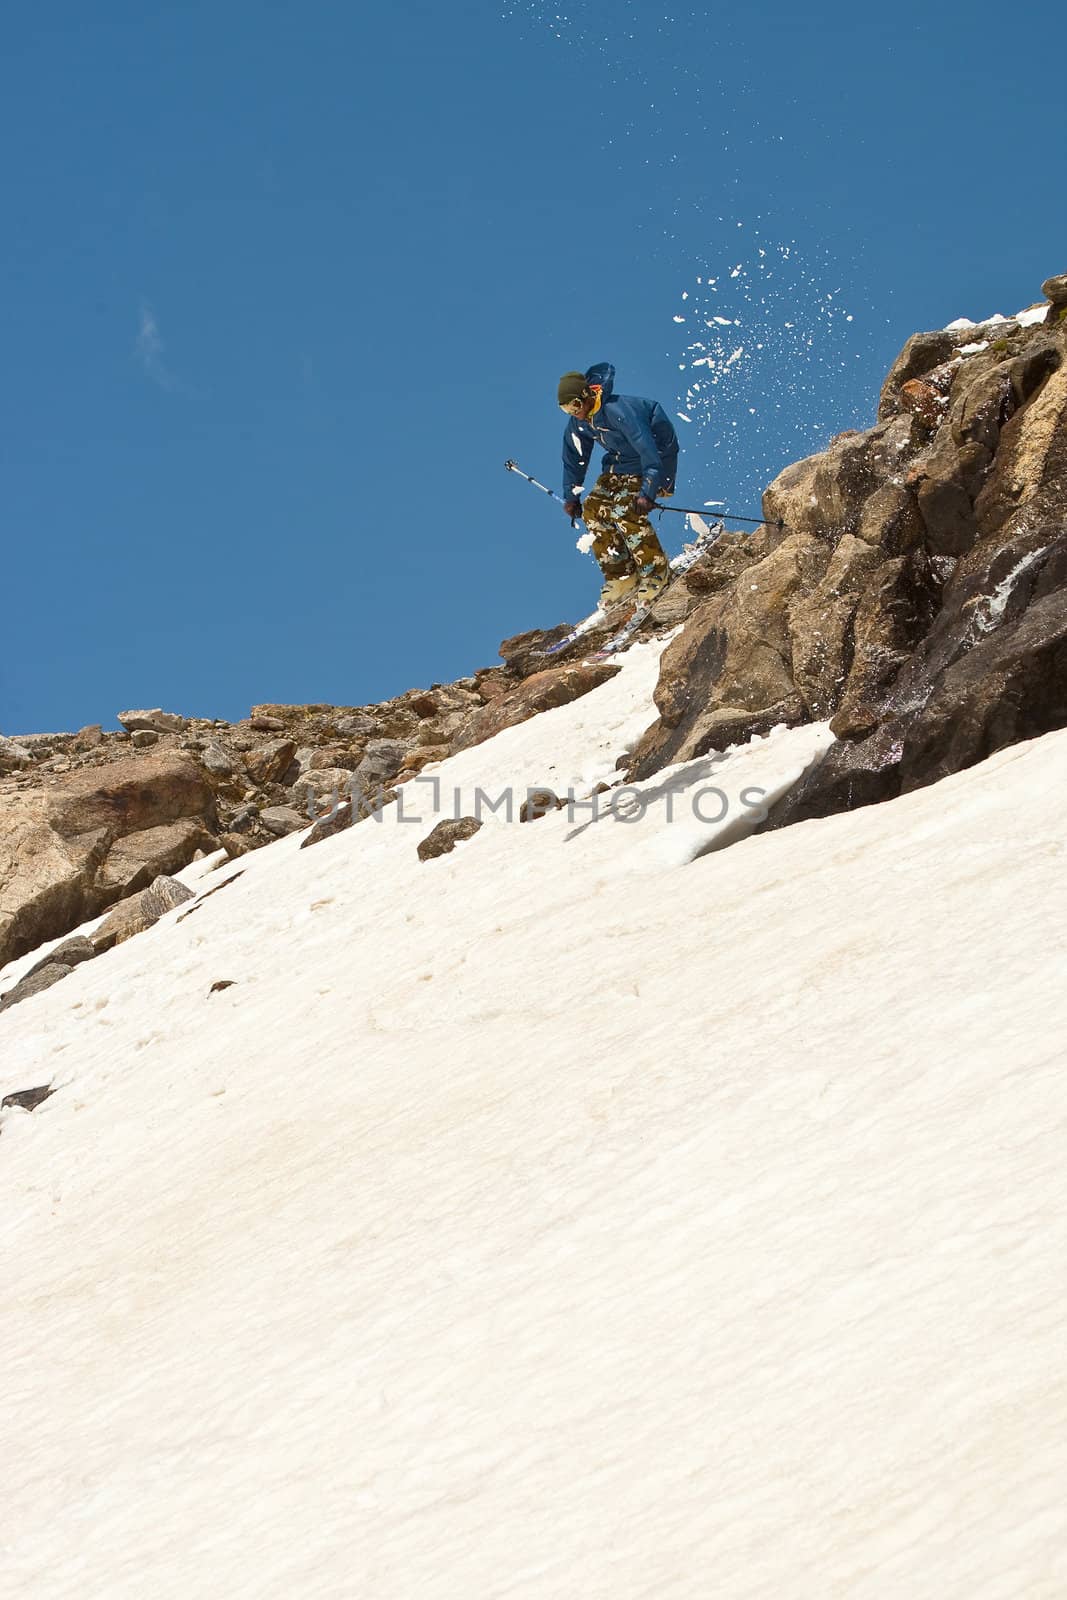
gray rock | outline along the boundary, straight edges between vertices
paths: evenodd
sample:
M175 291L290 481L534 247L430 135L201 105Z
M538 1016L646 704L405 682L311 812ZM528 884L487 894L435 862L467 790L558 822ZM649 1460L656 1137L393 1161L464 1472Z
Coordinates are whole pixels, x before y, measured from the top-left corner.
M345 737L360 740L364 740L373 736L377 728L376 720L371 716L361 713L356 713L338 718L335 724L338 733Z
M33 1110L51 1096L54 1091L50 1084L21 1091L16 1091L4 1096L0 1104L0 1109L5 1109L9 1107L17 1107L28 1112Z
M118 714L116 719L127 732L132 733L139 730L150 730L160 733L175 733L183 731L186 725L186 719L177 714L156 708L149 710L129 710Z
M307 819L291 807L285 806L275 806L263 809L259 815L259 819L264 828L276 836L281 837L297 831L306 825Z
M201 763L209 772L218 777L227 778L236 775L240 768L236 758L216 743L212 742L207 744L200 756Z
M310 815L309 805L314 801L316 812L323 803L349 796L353 786L353 773L347 769L334 768L319 770L312 770L302 775L292 786L293 802Z
M228 822L228 832L240 834L248 832L252 829L259 814L258 808L252 804L239 809Z
M0 1012L5 1010L31 996L47 989L68 975L73 970L72 966L57 962L49 962L33 973L26 976L0 998Z
M366 794L386 787L402 768L406 748L396 740L376 739L367 743L363 759L355 771L357 789Z
M136 729L131 736L131 743L136 748L146 748L158 743L159 733L151 729Z
M27 767L33 763L34 757L25 744L5 737L0 736L0 773L6 772Z
M62 964L70 968L86 960L91 959L98 953L90 939L81 935L77 935L72 938L64 941L40 960L24 974L24 979L30 977L50 964Z
M437 824L431 831L417 846L417 853L420 860L426 861L451 852L456 844L473 836L483 825L482 821L472 816L466 816L456 819L446 819Z
M1048 322L1058 321L1063 311L1067 309L1067 274L1060 274L1048 278L1042 285L1042 293L1046 299L1050 301L1053 315L1048 316Z

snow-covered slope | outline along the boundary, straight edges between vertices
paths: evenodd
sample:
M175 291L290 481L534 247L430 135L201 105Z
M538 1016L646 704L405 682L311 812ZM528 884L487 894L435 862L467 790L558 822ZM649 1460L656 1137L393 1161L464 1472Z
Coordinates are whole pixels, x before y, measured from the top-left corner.
M555 813L528 827L494 819L450 856L421 864L414 848L432 823L422 785L419 826L386 815L302 852L295 837L203 876L196 889L222 888L0 1017L0 1093L54 1079L58 1091L36 1111L3 1113L3 1521L0 1588L13 1597L171 1597L592 1600L850 1599L1051 1600L1067 1591L1064 1090L1064 732L1024 746L905 800L715 849L825 746L821 728L780 731L719 763L695 762L649 781L639 821ZM604 687L439 768L443 801L530 783L589 790L648 723L658 648L641 646Z

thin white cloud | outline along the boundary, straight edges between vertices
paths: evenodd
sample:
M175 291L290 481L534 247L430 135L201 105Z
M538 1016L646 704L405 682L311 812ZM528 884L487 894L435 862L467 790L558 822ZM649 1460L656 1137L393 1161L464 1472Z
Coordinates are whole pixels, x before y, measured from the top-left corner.
M140 323L135 348L137 357L146 376L159 386L167 390L176 389L176 381L167 369L163 359L164 347L156 317L152 309L146 302L142 302L140 309Z

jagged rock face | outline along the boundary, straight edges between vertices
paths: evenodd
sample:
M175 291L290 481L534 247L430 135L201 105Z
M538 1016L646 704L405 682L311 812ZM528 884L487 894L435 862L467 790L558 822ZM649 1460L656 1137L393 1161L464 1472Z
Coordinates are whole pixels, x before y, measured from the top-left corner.
M670 763L700 756L783 723L829 718L840 743L770 817L767 827L878 800L958 770L1008 743L1067 723L1060 589L1067 536L1067 319L1051 316L1039 323L1004 322L913 336L883 385L877 425L865 432L841 435L821 454L786 468L764 496L765 527L750 544L753 561L728 577L693 614L664 654L655 700L660 716L634 750L628 775L643 779Z
M190 758L172 753L151 753L115 763L99 772L81 772L57 777L47 789L0 796L0 964L66 932L164 874L188 865L198 849L214 849L217 820L213 793L202 770Z
M971 553L945 588L943 605L927 634L898 675L890 691L871 707L857 739L837 715L830 726L841 738L814 772L773 810L765 826L770 829L889 798L960 771L1012 743L1067 725L1067 526L1042 527Z
M643 779L666 765L692 759L782 722L793 723L807 720L806 704L794 681L788 609L793 598L817 586L829 561L830 549L813 535L801 533L789 536L693 613L681 634L665 649L654 699L662 721L649 730L634 750L629 770L631 778Z

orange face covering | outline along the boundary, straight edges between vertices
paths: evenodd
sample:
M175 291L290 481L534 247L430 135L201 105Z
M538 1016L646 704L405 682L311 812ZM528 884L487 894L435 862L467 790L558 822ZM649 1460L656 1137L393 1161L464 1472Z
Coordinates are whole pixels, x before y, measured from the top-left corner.
M601 406L602 400L602 386L598 385L590 385L593 396L593 403L588 414L590 418L596 415Z

